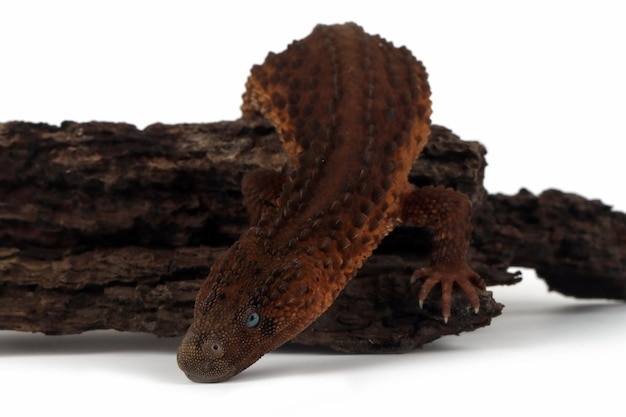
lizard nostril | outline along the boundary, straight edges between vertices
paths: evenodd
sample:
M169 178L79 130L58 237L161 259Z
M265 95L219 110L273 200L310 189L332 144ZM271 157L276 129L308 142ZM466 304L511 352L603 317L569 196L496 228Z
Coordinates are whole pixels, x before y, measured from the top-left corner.
M220 358L224 353L224 349L223 344L218 341L214 340L207 340L206 344L205 345L207 348L207 353L213 358Z

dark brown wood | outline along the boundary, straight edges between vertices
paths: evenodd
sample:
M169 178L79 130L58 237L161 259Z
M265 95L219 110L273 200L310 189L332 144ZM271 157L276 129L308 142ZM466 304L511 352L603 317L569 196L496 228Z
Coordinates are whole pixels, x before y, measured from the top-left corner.
M0 124L0 328L61 334L108 328L170 336L182 335L191 320L195 294L215 260L248 225L239 187L243 172L259 168L283 169L287 159L272 127L257 118L232 122L178 125L152 125L142 131L125 124L65 122L60 126L15 122ZM536 197L524 191L513 197L488 195L482 185L485 149L477 142L463 142L446 128L435 126L428 146L413 168L410 180L417 185L443 184L468 194L474 204L475 230L470 255L471 264L491 284L513 284L520 278L506 271L510 265L535 267L553 289L575 296L626 299L626 217L602 204L552 190ZM447 326L442 323L436 296L420 311L415 300L419 284L409 285L410 272L428 262L429 245L428 232L399 227L385 241L326 314L294 340L299 343L328 346L346 352L407 351L441 336L468 331L488 324L503 309L486 291L481 298L481 313L473 315L462 295L455 297L453 316Z
M502 260L509 265L517 265L536 269L538 275L546 281L550 289L574 297L626 300L626 214L614 211L608 206L597 200L587 200L580 196L555 190L547 190L537 197L525 190L521 190L516 196L490 195L484 209L477 213L475 224L477 230L474 247L480 255L496 250L501 252ZM494 243L498 241L507 242L506 246Z

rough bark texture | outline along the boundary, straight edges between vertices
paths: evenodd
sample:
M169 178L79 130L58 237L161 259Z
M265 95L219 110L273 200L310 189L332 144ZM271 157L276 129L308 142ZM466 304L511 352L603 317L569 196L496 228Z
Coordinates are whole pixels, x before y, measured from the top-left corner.
M239 187L243 172L259 168L282 169L287 160L273 129L262 120L250 119L212 124L154 125L142 130L123 124L64 122L60 127L16 122L0 124L0 328L60 334L107 328L169 336L182 335L191 321L195 295L215 259L248 227ZM626 216L598 202L551 190L536 197L522 190L517 196L487 195L482 185L485 149L477 142L462 142L450 130L435 126L430 142L414 166L410 180L417 185L445 184L469 195L474 205L474 236L469 256L472 266L491 284L512 284L520 278L505 271L510 265L535 267L551 288L572 296L626 299ZM468 331L488 324L503 308L485 291L481 299L481 313L473 315L462 295L455 297L453 317L448 325L442 323L436 296L420 311L415 300L419 284L409 285L412 270L427 263L430 246L427 232L398 227L385 241L326 314L293 341L321 345L348 352L406 351L444 335Z

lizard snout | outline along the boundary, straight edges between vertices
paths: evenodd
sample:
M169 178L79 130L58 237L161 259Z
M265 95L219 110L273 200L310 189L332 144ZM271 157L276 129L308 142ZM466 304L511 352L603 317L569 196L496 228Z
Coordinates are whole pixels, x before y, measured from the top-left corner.
M223 381L234 374L234 367L228 364L223 358L225 350L224 345L219 338L212 336L204 338L198 337L192 329L190 329L180 345L177 354L177 362L179 367L187 376L191 381L203 383Z

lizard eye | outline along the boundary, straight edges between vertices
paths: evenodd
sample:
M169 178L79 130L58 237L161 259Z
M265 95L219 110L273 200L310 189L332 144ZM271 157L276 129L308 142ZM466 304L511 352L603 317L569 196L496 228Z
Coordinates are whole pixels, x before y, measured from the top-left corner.
M246 326L250 328L256 327L259 323L260 321L260 317L258 313L254 312L247 317L246 322Z

